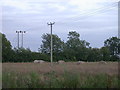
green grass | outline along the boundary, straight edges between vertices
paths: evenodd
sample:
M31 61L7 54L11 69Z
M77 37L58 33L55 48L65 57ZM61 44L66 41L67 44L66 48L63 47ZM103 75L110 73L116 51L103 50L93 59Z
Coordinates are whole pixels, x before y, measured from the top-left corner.
M94 75L88 74L76 74L68 72L64 72L64 74L60 75L59 75L53 71L54 72L51 72L43 74L39 74L34 72L22 74L23 73L8 72L4 72L2 76L2 87L5 88L118 88L118 82L120 82L120 80L118 80L117 76L114 75L112 76L105 74Z

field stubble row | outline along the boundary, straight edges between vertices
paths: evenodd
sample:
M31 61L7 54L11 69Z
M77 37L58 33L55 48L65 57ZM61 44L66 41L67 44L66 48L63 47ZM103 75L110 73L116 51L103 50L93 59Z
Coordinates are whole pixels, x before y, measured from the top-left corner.
M4 63L2 64L2 68L3 72L9 71L22 72L20 73L36 72L42 74L47 73L51 71L53 71L59 74L64 73L62 72L66 71L74 73L87 73L94 74L105 73L110 75L114 75L118 74L118 62L109 62L106 64L101 64L97 62L88 62L78 65L77 66L76 62L64 62L66 63L57 64L53 63L52 67L50 63L41 63L43 64L37 63Z

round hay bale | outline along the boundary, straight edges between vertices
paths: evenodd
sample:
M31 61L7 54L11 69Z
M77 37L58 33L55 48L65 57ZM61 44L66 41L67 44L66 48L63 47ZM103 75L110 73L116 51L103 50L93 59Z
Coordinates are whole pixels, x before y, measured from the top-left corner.
M79 61L78 60L77 65L85 63L84 61Z
M40 60L39 59L39 63L44 63L46 61Z
M107 62L103 61L99 61L99 64L107 64Z
M34 63L44 63L46 61L40 60L34 60Z
M34 60L34 63L39 63L39 60Z
M66 62L63 60L59 60L58 63L60 64Z

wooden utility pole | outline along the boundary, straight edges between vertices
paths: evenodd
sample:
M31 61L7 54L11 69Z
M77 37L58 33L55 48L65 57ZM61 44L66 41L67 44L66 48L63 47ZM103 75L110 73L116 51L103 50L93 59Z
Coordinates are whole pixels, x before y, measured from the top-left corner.
M51 26L51 64L52 66L53 58L52 47L53 47L52 34L52 25L56 24L55 23L55 22L52 23L53 22L47 23L47 24Z
M17 46L19 50L19 34L21 32L17 31L16 32L18 35L18 39L17 44L18 46Z

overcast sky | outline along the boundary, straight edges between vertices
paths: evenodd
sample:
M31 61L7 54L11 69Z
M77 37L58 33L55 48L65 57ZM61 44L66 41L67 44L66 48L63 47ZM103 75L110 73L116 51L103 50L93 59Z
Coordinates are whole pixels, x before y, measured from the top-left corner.
M37 51L41 44L42 39L41 36L45 33L50 33L50 28L47 24L47 22L55 22L54 26L53 27L53 33L58 35L62 40L67 41L67 34L71 31L76 31L80 34L80 38L81 40L85 40L89 42L91 47L95 47L99 48L103 46L104 44L104 40L105 40L111 37L119 35L118 34L118 3L116 3L120 0L2 0L2 31L10 41L13 47L17 47L17 37L16 30L18 30L27 31L24 35L24 46L25 48L29 48L33 51ZM20 41L20 45L21 47L21 43Z

